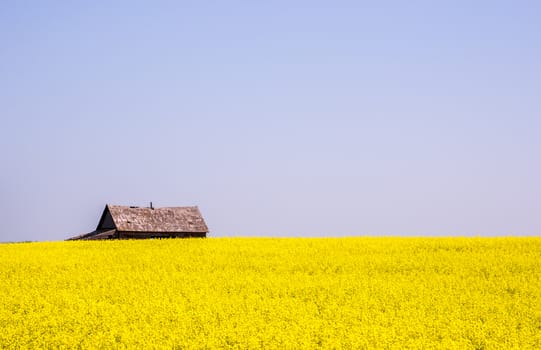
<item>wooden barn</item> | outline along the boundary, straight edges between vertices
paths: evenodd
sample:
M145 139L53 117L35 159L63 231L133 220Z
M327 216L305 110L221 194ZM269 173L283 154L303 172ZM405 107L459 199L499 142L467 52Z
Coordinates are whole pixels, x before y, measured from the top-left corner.
M97 229L89 233L70 238L69 240L125 239L134 238L142 239L147 238L197 237L206 237L208 229L204 220L197 206L187 207L174 207L154 208L151 203L151 207L120 206L112 205L106 205L98 224Z

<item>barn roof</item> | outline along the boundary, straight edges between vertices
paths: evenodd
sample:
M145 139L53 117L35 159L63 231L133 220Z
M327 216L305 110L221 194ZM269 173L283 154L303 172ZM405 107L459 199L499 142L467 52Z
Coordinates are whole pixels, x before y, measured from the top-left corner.
M208 232L208 229L200 212L197 206L185 207L173 207L153 208L106 205L105 211L109 210L117 230L120 231L146 232Z

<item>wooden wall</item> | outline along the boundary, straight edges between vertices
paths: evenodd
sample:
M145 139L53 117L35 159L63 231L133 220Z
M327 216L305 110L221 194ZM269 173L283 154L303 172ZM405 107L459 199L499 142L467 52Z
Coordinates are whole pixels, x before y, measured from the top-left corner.
M122 231L124 232L118 232L118 238L123 239L138 239L161 238L182 238L197 237L202 238L206 237L206 232L146 232L128 232Z

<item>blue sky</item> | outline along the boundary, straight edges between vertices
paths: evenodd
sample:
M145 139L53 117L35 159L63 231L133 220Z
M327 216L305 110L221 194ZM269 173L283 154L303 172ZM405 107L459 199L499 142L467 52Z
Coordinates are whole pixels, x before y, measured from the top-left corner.
M477 235L539 235L541 231L541 38L540 3L535 1L276 1L264 3L243 1L135 2L1 1L0 6L0 163L0 195L1 241L58 240L94 229L105 204L170 206L199 205L214 236Z

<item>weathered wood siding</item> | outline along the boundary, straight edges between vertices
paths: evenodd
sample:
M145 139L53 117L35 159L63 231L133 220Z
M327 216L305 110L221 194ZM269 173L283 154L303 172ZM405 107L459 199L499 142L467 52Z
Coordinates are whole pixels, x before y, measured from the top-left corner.
M118 238L123 239L137 239L160 238L184 238L195 237L206 238L206 232L145 232L127 231L123 231L118 233Z

